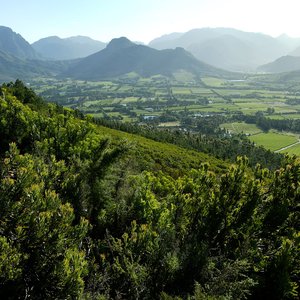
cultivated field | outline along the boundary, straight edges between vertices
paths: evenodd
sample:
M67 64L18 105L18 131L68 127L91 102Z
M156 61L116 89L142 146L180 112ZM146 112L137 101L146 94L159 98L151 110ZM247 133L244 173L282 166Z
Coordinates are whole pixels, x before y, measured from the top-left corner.
M251 141L253 141L255 144L263 146L268 149L274 151L279 150L290 145L297 143L298 141L297 137L293 135L281 134L274 132L271 132L267 133L262 133L255 135L249 137ZM289 152L288 150L287 148L287 152Z
M219 126L229 132L238 134L242 133L248 135L253 142L274 151L297 142L299 137L274 132L264 133L256 124L234 121L226 122L226 119L238 119L239 115L252 117L259 113L270 119L279 120L296 119L300 118L300 89L297 84L287 84L275 81L265 76L249 76L237 81L211 77L197 78L187 72L177 72L172 79L159 75L148 78L141 78L133 74L109 81L93 82L70 80L61 80L46 78L39 78L30 83L34 90L43 96L46 100L79 110L85 114L89 114L95 117L113 119L125 122L150 122L159 126L183 128L199 119L217 116L225 117L225 122ZM300 146L296 145L285 150L290 153L300 154Z
M255 124L248 124L244 122L235 122L231 123L224 123L220 125L220 127L225 129L232 133L238 134L239 133L243 133L247 135L252 135L257 134L262 132L262 130L258 128Z

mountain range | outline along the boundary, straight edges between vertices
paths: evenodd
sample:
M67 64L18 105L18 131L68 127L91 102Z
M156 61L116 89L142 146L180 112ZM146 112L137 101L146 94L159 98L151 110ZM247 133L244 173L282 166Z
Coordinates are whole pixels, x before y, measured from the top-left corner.
M94 40L88 37L78 36L62 39L58 37L47 37L36 42L31 45L21 36L8 27L0 26L0 80L4 81L20 78L28 78L32 76L67 76L73 78L95 80L110 78L132 72L144 76L149 76L157 74L170 75L179 70L183 70L198 75L220 76L233 74L220 69L232 71L286 72L300 70L300 39L293 38L283 35L275 38L259 33L244 32L239 30L228 28L210 28L194 29L184 33L172 33L153 40L148 46L131 42L125 37L114 39L107 45L102 42Z
M159 74L166 75L172 75L175 71L183 70L198 75L221 75L229 72L223 71L197 60L194 56L182 48L177 47L176 49L157 50L143 45L138 45L130 41L125 36L117 39L113 39L104 50L100 51L81 60L69 68L63 75L68 77L85 80L99 80L107 78L111 78L133 72L141 76L146 77Z
M182 47L193 54L196 58L219 68L235 71L255 71L257 67L270 62L293 51L300 46L300 39L294 39L285 35L275 38L264 34L258 33L246 32L230 28L203 28L201 29L194 29L184 33L173 33L169 35L165 35L150 42L149 46L158 49L165 49L169 48Z
M106 44L102 42L94 40L88 37L82 36L78 36L66 38L63 39L56 36L52 36L38 40L32 44L33 49L38 53L44 58L52 60L65 60L81 58L88 56L105 48Z

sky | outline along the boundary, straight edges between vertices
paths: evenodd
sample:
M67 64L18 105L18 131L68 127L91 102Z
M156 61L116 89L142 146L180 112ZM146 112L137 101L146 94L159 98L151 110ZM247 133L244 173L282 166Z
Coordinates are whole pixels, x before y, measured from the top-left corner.
M275 37L284 33L292 37L300 37L300 21L299 17L300 5L300 0L177 0L0 0L1 10L0 25L9 27L24 37L27 41L31 43L45 37L55 35L62 38L79 35L87 36L107 43L113 38L125 36L131 40L147 43L153 39L172 32L185 32L194 28L211 27L230 27L246 31L264 33Z

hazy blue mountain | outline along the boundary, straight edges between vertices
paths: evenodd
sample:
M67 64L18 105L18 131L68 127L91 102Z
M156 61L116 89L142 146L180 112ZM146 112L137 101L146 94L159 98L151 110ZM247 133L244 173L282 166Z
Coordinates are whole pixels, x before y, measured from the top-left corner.
M78 36L66 38L63 39L56 36L52 36L41 39L32 44L33 48L45 58L53 60L66 60L86 57L101 50L105 48L106 44L102 42L94 40L88 37L82 36Z
M253 70L260 65L267 63L289 53L296 45L300 45L300 41L284 36L278 38L274 38L265 34L246 32L230 28L204 28L200 29L194 29L182 34L177 34L166 35L154 40L149 43L150 46L157 49L173 49L177 47L182 47L191 52L197 59L218 67L236 71L245 70Z
M36 52L31 46L21 35L16 33L11 29L7 27L3 26L0 26L0 51L1 51L19 58L26 59L34 59L38 58L38 54Z
M283 34L276 38L276 39L285 45L289 48L289 54L292 55L293 51L300 46L300 38L293 38L287 35L287 34Z
M238 71L242 71L250 69L255 65L255 55L252 47L251 47L246 43L235 37L230 35L225 35L217 38L209 39L200 44L196 43L192 44L188 47L188 51L194 54L197 58L201 57L201 60L212 65L225 69ZM249 57L245 64L245 56Z
M158 49L166 49L166 43L171 43L172 41L177 39L181 37L184 33L182 33L174 32L176 33L166 34L160 37L153 39L155 40L150 41L149 46Z
M275 73L288 72L300 70L300 57L293 56L287 55L289 56L283 56L272 62L261 66L257 69L260 71Z
M227 72L217 69L209 65L199 61L187 51L182 48L171 49L167 50L157 50L146 46L134 44L123 36L122 38L114 39L109 43L105 49L88 57L83 59L78 63L70 67L68 71L63 74L73 78L88 80L96 80L115 77L134 72L142 76L150 76L158 74L169 75L179 70L184 70L195 74L204 75L219 75Z
M292 50L289 54L289 55L294 56L300 56L300 47L295 48L293 51Z

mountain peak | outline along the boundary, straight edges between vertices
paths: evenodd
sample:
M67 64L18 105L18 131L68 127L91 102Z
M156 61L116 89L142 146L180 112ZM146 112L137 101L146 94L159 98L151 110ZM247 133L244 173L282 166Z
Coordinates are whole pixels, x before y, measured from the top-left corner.
M125 37L119 37L121 38L116 38L112 39L110 43L107 46L108 49L123 49L131 47L137 44L135 44Z
M64 74L64 76L85 80L98 80L109 79L130 73L134 73L143 77L147 77L159 74L167 76L171 76L177 71L182 70L198 76L199 75L223 74L227 72L215 68L199 61L188 52L182 48L178 47L175 49L157 50L146 46L137 45L126 38L122 37L111 41L105 49L85 58L69 68Z
M4 26L0 26L0 31L5 32L13 33L13 30L11 28Z
M66 38L66 40L78 42L76 43L83 43L96 41L91 38L87 36L77 35L78 36L73 36Z
M60 37L56 36L48 36L50 37L42 38L38 41L42 41L40 40L45 41L45 40L52 41L61 41L62 39Z
M280 39L289 39L290 37L285 33L283 33L276 38Z
M175 51L180 52L186 52L186 50L182 47L177 47L176 46Z
M37 41L32 44L33 48L45 58L52 60L67 60L81 58L86 57L101 50L105 48L105 44L99 41L97 41L85 36L74 36L66 38L62 38L55 36L51 36L49 37L43 38Z
M13 31L10 27L0 26L0 50L16 57L24 59L34 59L38 58L38 55L27 41L19 34Z

